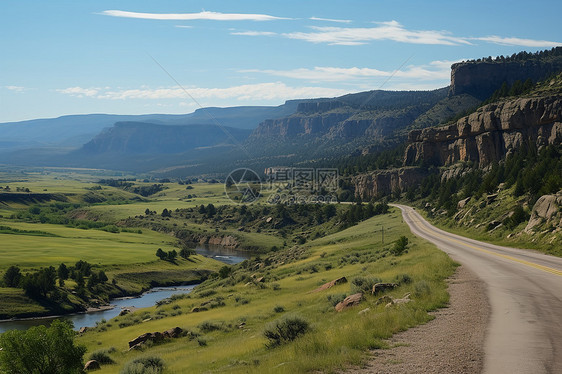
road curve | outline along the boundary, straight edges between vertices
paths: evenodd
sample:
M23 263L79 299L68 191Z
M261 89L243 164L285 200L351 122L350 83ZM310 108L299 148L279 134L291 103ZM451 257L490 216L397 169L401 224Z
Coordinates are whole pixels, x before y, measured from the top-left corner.
M402 210L404 220L410 227L412 233L435 244L454 259L474 272L486 283L491 309L491 315L486 335L485 344L484 373L496 374L501 373L517 374L522 373L562 373L562 258L554 257L531 251L498 246L466 238L443 231L431 225L411 207L400 205L394 205Z

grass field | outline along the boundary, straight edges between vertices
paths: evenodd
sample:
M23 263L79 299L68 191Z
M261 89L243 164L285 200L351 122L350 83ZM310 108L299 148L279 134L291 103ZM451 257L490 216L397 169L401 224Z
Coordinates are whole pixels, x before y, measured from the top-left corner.
M111 233L99 230L86 230L71 228L59 225L17 222L0 220L0 225L5 225L16 229L43 231L57 235L57 237L42 237L26 235L0 234L0 271L12 265L17 265L25 268L43 266L57 266L62 262L70 264L83 259L93 264L125 264L133 262L146 262L155 260L155 253L158 248L168 251L173 249L176 241L173 237L145 229L142 234L125 232Z
M366 349L387 347L386 339L396 332L427 321L431 318L426 312L445 305L448 301L445 280L454 271L454 264L447 256L428 243L412 236L396 209L390 214L372 218L346 230L311 242L302 248L305 254L292 260L284 259L284 251L270 256L270 260L282 259L288 263L266 266L252 261L245 270L243 265L239 265L230 277L209 282L199 287L189 298L179 299L167 305L142 310L125 317L118 317L79 337L79 342L86 345L89 353L99 349L115 347L117 351L110 355L117 364L103 365L101 373L118 373L125 363L139 356L159 356L166 362L166 373L230 372L237 373L273 373L334 372L352 364L359 364L365 357ZM410 280L388 294L398 298L410 291L413 302L385 309L384 303L376 306L377 297L366 294L363 304L340 313L334 312L333 303L327 298L338 299L355 292L352 280L356 278L376 278L383 281ZM292 342L275 348L267 348L263 332L268 324L287 315L298 316L311 323L311 331ZM176 326L181 327L199 335L192 339L185 337L145 348L143 352L135 351L127 352L127 342L145 332L163 331ZM389 250L401 234L409 237L408 253L398 256L391 255ZM324 283L345 275L349 282L318 293L310 292ZM211 300L219 303L216 308L196 313L191 309ZM247 282L251 275L264 276L265 283ZM380 225L385 226L385 244L381 243ZM357 312L371 308L360 316Z

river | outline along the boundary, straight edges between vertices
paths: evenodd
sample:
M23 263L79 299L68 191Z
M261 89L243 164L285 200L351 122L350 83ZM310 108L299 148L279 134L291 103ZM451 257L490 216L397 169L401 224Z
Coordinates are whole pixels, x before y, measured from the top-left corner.
M73 322L76 331L83 327L94 327L96 323L103 319L108 320L119 315L122 309L133 308L144 308L153 306L159 301L170 297L175 294L189 293L197 285L188 285L186 286L158 287L149 290L138 297L113 299L109 302L113 308L107 310L84 313L79 313L71 314L60 317L51 317L16 320L0 321L0 333L10 330L15 329L23 330L33 326L42 325L49 325L54 319L63 318ZM198 254L218 260L227 264L235 264L251 257L250 253L217 246L206 246L199 246L195 249Z

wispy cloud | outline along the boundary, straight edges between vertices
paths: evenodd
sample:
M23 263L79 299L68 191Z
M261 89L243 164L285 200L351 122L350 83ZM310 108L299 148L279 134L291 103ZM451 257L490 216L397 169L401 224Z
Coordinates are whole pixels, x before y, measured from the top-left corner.
M346 82L354 80L366 80L393 76L399 78L417 80L440 80L447 81L450 77L450 67L455 61L434 61L428 64L416 66L411 65L402 70L396 72L376 69L372 68L365 68L353 67L349 68L333 67L325 67L303 68L287 70L242 70L239 72L248 73L259 73L287 78L311 81L314 82Z
M21 93L29 89L25 87L12 85L7 85L9 86L3 86L7 89L16 92Z
M530 47L543 48L549 48L558 46L562 46L561 42L548 41L544 40L537 40L521 38L513 37L503 37L493 35L495 36L488 36L484 37L472 38L470 39L478 40L501 45L512 46Z
M366 44L375 41L392 41L402 43L433 45L447 45L451 46L462 45L472 45L477 41L502 45L528 47L547 48L562 45L560 42L512 37L493 36L473 37L456 36L447 31L440 30L410 30L395 20L386 22L375 22L376 26L356 28L352 27L343 27L311 26L309 32L290 32L286 33L260 32L249 31L232 33L234 35L259 36L272 36L276 35L290 39L301 40L312 43L321 44L354 46ZM346 20L337 20L323 19L312 17L311 20L340 21Z
M316 17L311 17L308 19L315 21L333 22L338 23L349 23L353 22L351 20L335 19L324 18Z
M274 32L260 31L235 31L230 33L232 34L230 35L234 35L253 36L274 36L278 34Z
M193 28L193 26L187 25L175 25L176 28L182 28L189 29Z
M420 30L407 30L400 22L394 21L376 23L378 26L365 28L335 27L321 27L313 26L311 32L295 32L281 34L288 38L302 40L314 43L326 43L334 45L357 45L364 44L371 41L381 41L388 40L405 43L424 44L459 45L463 44L467 45L472 44L464 38L453 36L448 31Z
M109 16L127 18L145 19L154 20L202 20L225 21L267 21L288 19L289 18L279 17L263 14L224 13L207 11L203 11L198 13L149 13L133 12L118 10L106 10L100 13Z
M56 92L62 93L81 98L86 97L94 97L99 93L100 89L98 88L84 88L76 86L77 87L71 87L63 89L56 89Z
M186 87L190 95L198 99L231 99L244 101L284 100L298 98L331 97L346 94L348 90L334 88L307 86L303 86L293 87L281 82L272 82L270 83L263 83L243 85L221 88ZM100 99L117 100L127 100L140 99L149 100L180 99L185 100L187 96L183 89L176 87L157 88L119 89L103 88L105 89L96 89L76 87L56 90L57 92L79 97L88 97Z

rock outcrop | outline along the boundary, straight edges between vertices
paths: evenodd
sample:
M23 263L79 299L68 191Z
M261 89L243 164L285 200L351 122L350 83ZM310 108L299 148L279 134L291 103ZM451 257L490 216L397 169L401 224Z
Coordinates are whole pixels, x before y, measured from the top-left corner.
M335 311L340 312L350 307L358 305L363 299L363 294L361 293L357 293L346 297L343 301L339 303L335 306Z
M562 207L562 191L555 195L545 195L540 197L532 208L530 219L524 231L527 233L533 232L537 226L544 224L552 224L553 227L562 228L562 213L559 208Z
M324 284L311 292L313 293L320 292L326 290L335 286L336 285L346 283L347 281L346 277L342 277L340 278L339 278Z
M355 190L355 196L367 201L380 196L388 195L397 190L404 191L410 186L420 183L424 178L432 173L426 169L411 167L386 170L380 170L365 174L358 175L352 178Z
M183 333L183 329L179 328L180 327L177 327L161 332L145 333L130 341L129 342L129 350L137 349L141 347L145 343L148 341L151 341L155 343L163 341L165 339L175 338L179 338Z
M437 165L450 165L460 161L472 161L483 167L503 158L511 151L516 149L527 143L534 143L538 147L550 144L559 144L562 140L562 97L557 96L523 98L502 102L498 104L490 104L448 126L410 131L409 136L409 142L405 154L404 165L416 165L421 163Z
M549 59L542 59L538 56L535 58L531 58L525 61L514 60L510 61L482 61L478 62L474 61L457 63L452 65L451 74L451 84L449 94L451 95L469 94L484 100L488 97L505 82L510 86L517 80L523 81L530 79L535 82L542 80L552 74L562 70L562 56L553 56Z

